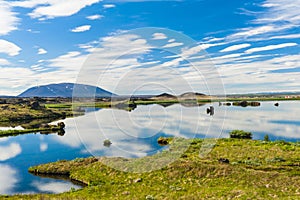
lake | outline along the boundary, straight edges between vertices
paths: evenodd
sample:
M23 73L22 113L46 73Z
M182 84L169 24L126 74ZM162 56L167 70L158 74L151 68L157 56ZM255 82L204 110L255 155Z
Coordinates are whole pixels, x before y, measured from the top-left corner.
M30 166L65 159L74 159L78 157L99 156L113 156L133 158L154 154L166 148L157 144L157 139L161 136L171 136L190 138L194 137L201 138L227 138L231 130L238 129L253 132L253 139L263 139L266 134L273 140L300 141L300 101L295 101L279 102L279 106L275 107L273 102L262 102L260 107L219 106L218 102L213 104L215 111L213 116L206 114L206 110L211 104L194 107L190 105L182 105L178 104L161 106L162 105L147 105L139 106L131 112L114 109L89 110L86 115L74 118L65 119L66 133L62 136L55 134L44 135L40 134L31 134L12 137L0 137L0 194L35 193L57 193L80 187L68 181L34 176L26 171ZM103 140L110 139L112 144L108 146L103 146Z

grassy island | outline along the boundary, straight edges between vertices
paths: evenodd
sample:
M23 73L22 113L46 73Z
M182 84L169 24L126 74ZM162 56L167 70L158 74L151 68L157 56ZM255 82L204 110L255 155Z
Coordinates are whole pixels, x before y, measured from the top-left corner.
M64 135L65 131L64 130L65 124L62 122L61 122L56 125L50 125L46 124L43 126L35 128L21 129L22 130L17 129L7 130L0 130L0 138L2 137L11 136L15 136L23 134L32 133L39 133L37 132L44 134L53 133L57 132L60 135Z

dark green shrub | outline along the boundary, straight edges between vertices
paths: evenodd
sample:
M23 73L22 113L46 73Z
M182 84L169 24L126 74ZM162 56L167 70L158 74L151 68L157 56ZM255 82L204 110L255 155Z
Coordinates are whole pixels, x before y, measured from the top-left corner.
M106 139L105 141L104 139L103 145L106 147L110 147L112 143L110 140Z
M252 134L251 132L247 132L242 130L234 130L229 133L230 134L230 138L246 139L252 139Z
M267 133L264 137L264 141L268 141L266 142L270 141L268 134Z
M274 141L275 144L279 146L290 145L292 145L288 142L283 140L278 140Z

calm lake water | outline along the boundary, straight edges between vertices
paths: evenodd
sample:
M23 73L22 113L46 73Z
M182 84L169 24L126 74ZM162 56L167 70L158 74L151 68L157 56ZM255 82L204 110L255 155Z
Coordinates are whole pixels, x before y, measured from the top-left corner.
M211 104L195 107L184 106L177 104L165 107L158 105L139 106L131 112L120 110L105 109L89 112L83 116L63 120L66 124L66 133L63 137L56 134L43 135L39 134L31 134L13 137L0 138L0 194L29 193L57 193L80 187L65 180L38 177L28 173L27 170L30 166L65 159L73 159L77 157L100 156L106 156L139 157L153 154L165 148L158 145L156 140L161 136L173 136L189 138L195 137L202 138L211 137L216 138L229 137L230 130L239 129L253 132L254 139L263 139L265 134L268 134L271 140L300 141L300 102L289 102L280 102L279 107L275 107L273 102L262 102L261 107L253 107L219 106L218 103L213 104L216 113L212 116L206 114L206 110ZM104 139L109 139L112 143L110 147L103 146Z

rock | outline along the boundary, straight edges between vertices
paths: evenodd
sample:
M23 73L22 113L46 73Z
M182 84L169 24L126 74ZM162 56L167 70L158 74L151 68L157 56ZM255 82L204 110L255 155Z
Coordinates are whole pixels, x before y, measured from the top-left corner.
M243 101L239 103L241 105L239 106L246 107L248 106L248 102L247 101Z
M217 161L219 161L219 163L223 163L228 164L230 163L229 159L225 158L221 158Z
M58 130L57 135L62 136L66 135L65 134L65 130L61 129L62 130Z
M154 200L155 198L151 195L147 195L146 198L146 200Z
M6 104L7 103L6 99L0 99L0 104Z
M65 127L65 126L64 122L60 122L56 125L61 129L64 129Z
M278 107L279 105L279 103L275 103L274 106Z
M41 124L40 123L39 128L50 128L50 126L48 124L44 123L45 124Z
M0 108L3 110L9 110L9 106L7 105L3 106Z
M159 137L157 141L158 143L159 144L163 146L164 145L168 145L169 144L168 139L169 138L160 137L160 139Z
M251 102L250 105L253 106L260 106L261 105L260 102Z
M209 106L211 107L207 108L207 114L210 114L210 116L214 115L214 107L213 106Z
M41 108L41 107L39 103L40 102L35 101L30 103L30 108L36 110L42 109Z
M121 194L125 195L129 195L131 193L129 191L125 191Z
M134 180L134 183L142 182L142 179L140 178L138 178Z
M229 102L225 102L227 103L223 103L223 105L227 106L231 106L231 103Z
M122 102L117 104L113 107L115 107L119 109L131 111L135 109L137 106L134 102Z

